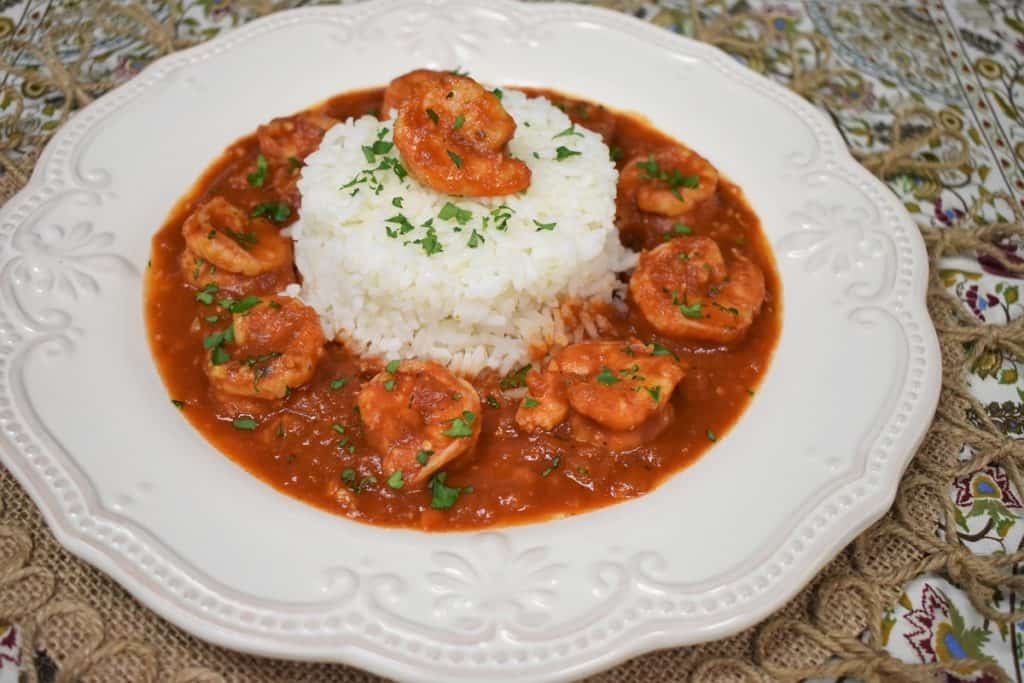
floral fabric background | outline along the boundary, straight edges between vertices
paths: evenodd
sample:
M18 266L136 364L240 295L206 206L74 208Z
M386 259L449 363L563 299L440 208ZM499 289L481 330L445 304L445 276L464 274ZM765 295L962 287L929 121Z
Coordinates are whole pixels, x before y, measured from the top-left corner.
M724 48L749 67L787 84L826 111L856 156L887 183L920 225L940 229L970 217L983 224L1020 221L1024 204L1024 4L1019 0L862 0L687 0L652 2L609 0L596 3L629 13L677 33L695 35ZM40 147L72 110L133 76L160 54L206 40L265 11L316 3L261 0L146 0L108 3L121 11L95 11L98 4L85 0L0 0L0 180L20 184L29 173ZM968 657L997 663L1013 681L1024 681L1024 624L1002 625L986 619L948 576L927 574L908 583L896 603L885 610L880 627L885 648L905 662L954 662ZM977 553L1012 553L1024 545L1024 501L1001 466L995 464L956 480L950 491L960 540ZM975 258L953 257L941 261L941 282L978 321L999 326L1024 314L1024 279L1003 267L990 253ZM1006 434L1024 439L1024 358L989 348L970 367L969 385L992 421ZM54 680L59 668L44 652L22 652L17 624L0 624L0 683L16 682L18 666L32 667L39 680ZM1022 595L996 593L993 606L1004 611L1019 609ZM1016 242L1010 239L999 244L1012 263L1024 263ZM834 258L830 244L815 247L825 259ZM745 20L751 13L769 20L755 25ZM964 670L963 680L988 680ZM848 257L869 246L853 245ZM81 21L93 22L83 33Z

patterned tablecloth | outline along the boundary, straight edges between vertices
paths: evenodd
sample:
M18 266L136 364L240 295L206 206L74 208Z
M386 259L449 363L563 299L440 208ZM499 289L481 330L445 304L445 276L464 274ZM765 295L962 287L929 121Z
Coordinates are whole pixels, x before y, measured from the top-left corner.
M933 259L932 313L943 341L946 375L939 420L908 472L892 513L839 558L775 619L725 642L641 657L599 678L610 681L755 680L853 675L870 680L924 680L940 669L951 680L1023 680L1024 632L1016 568L1024 538L1019 439L1024 433L1024 326L1023 261L1016 256L1024 224L1024 5L1021 0L685 0L654 2L607 0L599 3L719 46L753 69L793 88L827 112L859 159L892 188L921 227ZM374 680L347 668L264 661L206 646L158 620L100 574L62 552L8 472L0 470L0 683L14 682L20 667L29 681L88 680ZM163 54L203 41L263 13L313 2L263 0L121 0L0 0L0 198L5 200L25 181L43 144L74 110L132 76ZM850 231L835 231L809 245L819 263L841 270L869 257L870 244Z

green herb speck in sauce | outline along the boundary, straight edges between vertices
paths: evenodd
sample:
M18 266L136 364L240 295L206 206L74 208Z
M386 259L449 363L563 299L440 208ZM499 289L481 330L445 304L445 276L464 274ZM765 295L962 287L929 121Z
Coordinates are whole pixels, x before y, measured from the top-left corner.
M266 217L275 222L283 222L289 218L291 214L291 207L287 204L283 202L263 202L254 206L249 215L253 218Z
M239 430L250 431L255 430L258 424L254 419L248 418L235 418L232 423L232 426Z
M263 186L268 168L267 161L263 154L258 154L256 161L256 170L247 176L247 180L250 186L259 188Z

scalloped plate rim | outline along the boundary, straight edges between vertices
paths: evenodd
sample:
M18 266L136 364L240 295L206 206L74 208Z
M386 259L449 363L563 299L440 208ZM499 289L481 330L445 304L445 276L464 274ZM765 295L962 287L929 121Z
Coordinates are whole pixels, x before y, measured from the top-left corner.
M107 574L139 600L165 618L208 641L237 650L295 660L337 661L355 664L381 674L427 681L423 670L397 659L389 660L361 647L332 647L329 656L290 652L288 644L274 643L272 638L236 633L194 618L177 604L124 570L109 548L99 547L74 531L55 500L57 494L35 477L29 464L9 453L21 454L4 433L3 461L41 511L43 518L61 545ZM564 680L568 677L591 674L653 649L702 642L731 635L761 620L791 598L856 536L883 515L892 506L901 478L886 478L875 494L858 505L859 517L847 526L843 535L831 537L826 556L801 566L796 579L793 571L774 601L731 621L719 622L696 633L691 625L662 623L630 637L627 646L615 646L582 663L532 676L529 680ZM85 107L57 131L40 156L27 184L2 207L4 219L9 206L18 205L47 185L47 167L60 143L71 138L76 118L133 88L146 89L151 83L191 63L194 57L210 52L199 61L215 58L217 48L236 40L244 41L249 33L326 13L375 12L409 3L405 0L380 0L374 3L327 7L308 7L280 12L231 30L209 41L163 57L148 65L139 75ZM591 14L602 28L626 27L634 34L642 31L661 42L676 41L689 50L728 56L719 48L671 33L630 16L603 8L554 3L534 6L502 0L493 5L528 11L534 7L564 8L580 15ZM821 111L796 95L765 79L807 115L818 117L838 154L834 160L842 173L857 176L884 189L890 204L897 200L850 155L839 134ZM919 404L919 425L904 428L914 432L914 448L908 448L896 470L902 474L925 435L939 398L939 383L927 383ZM906 303L928 321L923 299L928 269L917 267L910 289L917 297ZM924 342L934 377L938 377L938 343L933 330L926 326ZM119 515L97 503L94 489L82 490L87 514L99 508L112 519ZM924 253L923 240L913 239L914 261L919 261ZM431 0L426 6L457 4L444 0ZM128 104L127 100L105 114L110 116ZM901 219L914 224L900 205Z

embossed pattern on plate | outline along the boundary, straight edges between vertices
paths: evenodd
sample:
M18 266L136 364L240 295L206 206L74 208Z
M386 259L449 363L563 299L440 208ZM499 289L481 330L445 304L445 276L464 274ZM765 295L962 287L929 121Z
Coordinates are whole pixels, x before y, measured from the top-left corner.
M936 339L923 303L928 261L915 226L889 192L851 159L829 121L798 97L746 70L722 52L611 12L586 7L488 2L387 0L358 6L296 10L263 19L199 47L162 59L135 79L78 113L48 145L29 184L0 211L0 438L3 460L38 503L61 542L108 573L157 612L203 638L260 654L341 661L407 680L567 680L647 650L729 635L774 611L835 553L889 506L902 470L930 421L938 395L940 362ZM655 124L693 145L745 189L776 249L785 297L783 333L773 366L744 418L701 460L646 497L575 518L479 533L427 534L370 528L308 508L262 485L215 451L188 427L170 404L145 347L139 286L151 235L177 198L224 145L268 118L301 108L338 91L386 82L392 75L422 65L468 68L485 82L552 86L648 115ZM630 54L629 71L615 57Z

